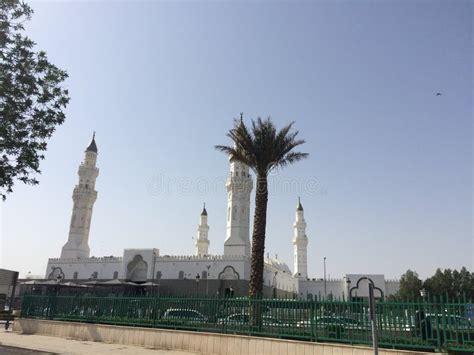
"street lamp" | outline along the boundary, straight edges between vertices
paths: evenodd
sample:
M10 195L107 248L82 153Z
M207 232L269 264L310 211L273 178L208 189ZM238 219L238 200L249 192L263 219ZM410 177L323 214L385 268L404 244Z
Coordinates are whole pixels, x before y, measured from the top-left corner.
M210 274L209 276L209 271L211 267L211 265L207 265L206 268L207 268L206 283L206 296L208 296L208 295L209 289L208 291L209 278Z
M62 277L61 275L58 275L56 279L57 285L57 295L59 295L60 285L60 284Z
M326 257L323 258L324 270L324 294L326 300L327 297L327 289L326 272Z
M151 292L153 297L154 295L154 291L155 287L154 286L156 274L155 275L156 265L157 253L157 249L153 248L152 253L153 259L152 276L152 283L151 288L152 292Z
M197 273L195 278L196 286L196 295L198 295L198 290L200 278L200 275L198 274Z
M274 273L273 284L273 298L276 298L277 288L277 284L276 279L278 272L279 271L275 271Z
M424 303L427 294L426 289L425 290L424 288L420 290L420 295L422 298Z
M351 294L350 289L351 282L350 278L346 277L347 291L347 298L350 302L351 298Z

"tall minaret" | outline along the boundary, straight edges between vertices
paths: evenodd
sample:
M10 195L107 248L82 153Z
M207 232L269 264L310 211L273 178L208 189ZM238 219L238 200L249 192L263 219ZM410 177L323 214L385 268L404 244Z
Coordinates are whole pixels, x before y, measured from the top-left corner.
M304 211L299 198L298 198L298 205L296 211L296 218L294 224L294 235L293 239L294 253L294 276L300 278L307 278L307 251L308 239L306 235L306 223L304 217Z
M73 193L73 208L68 239L67 243L62 247L61 258L88 258L90 251L88 243L89 233L93 207L97 197L97 192L95 189L95 182L100 170L96 168L97 150L94 133L92 140L85 152L85 157L78 170L79 180L79 184L75 186Z
M249 236L250 206L250 196L253 186L252 176L249 173L249 168L245 164L238 162L230 162L230 175L227 180L226 184L228 195L227 222L227 228L226 239L224 245L224 255L241 255L250 256L250 240Z
M197 231L196 250L196 255L201 256L208 255L208 248L209 244L208 235L209 227L207 223L207 212L204 203L204 206L200 216L200 222L198 226Z

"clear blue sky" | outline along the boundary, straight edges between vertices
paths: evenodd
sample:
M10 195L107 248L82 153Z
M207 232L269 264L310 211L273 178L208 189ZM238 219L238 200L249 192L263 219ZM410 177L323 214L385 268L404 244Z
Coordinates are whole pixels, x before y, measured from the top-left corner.
M77 169L94 129L97 133L99 176L97 182L98 197L92 220L90 243L92 255L121 255L125 247L158 247L162 254L193 254L193 241L203 200L208 204L211 253L222 253L225 234L226 195L223 183L229 169L226 157L212 148L215 144L228 143L224 135L241 111L246 119L270 115L278 126L294 120L311 158L286 169L272 179L274 188L269 200L267 250L293 267L291 239L297 196L301 195L308 225L310 277L322 277L322 259L326 255L329 275L340 278L346 273L381 273L397 278L410 267L424 277L432 274L437 267L472 268L474 255L472 223L472 7L469 1L409 1L262 2L33 2L34 19L26 25L29 34L57 65L69 71L67 84L72 98L67 111L67 121L55 133L42 166L39 186L29 187L18 183L2 208L1 266L44 275L48 257L58 257L67 238L72 204L71 193L77 181ZM158 180L168 183L166 190L159 186Z

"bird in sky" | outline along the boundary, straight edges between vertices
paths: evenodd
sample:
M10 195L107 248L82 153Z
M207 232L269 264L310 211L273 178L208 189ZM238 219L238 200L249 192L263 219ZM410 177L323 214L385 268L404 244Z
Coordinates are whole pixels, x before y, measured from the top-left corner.
M437 94L436 92L436 96L442 96L442 94L438 92Z

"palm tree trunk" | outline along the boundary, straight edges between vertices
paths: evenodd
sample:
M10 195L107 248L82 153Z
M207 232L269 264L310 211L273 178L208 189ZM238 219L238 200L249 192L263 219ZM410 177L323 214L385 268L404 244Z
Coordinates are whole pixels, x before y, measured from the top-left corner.
M265 239L266 227L266 220L268 197L268 189L267 176L265 175L258 174L256 188L256 196L252 244L251 274L250 276L249 295L252 297L262 297L264 262Z

